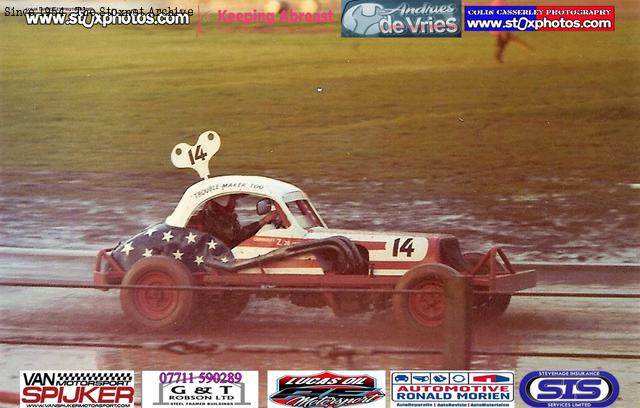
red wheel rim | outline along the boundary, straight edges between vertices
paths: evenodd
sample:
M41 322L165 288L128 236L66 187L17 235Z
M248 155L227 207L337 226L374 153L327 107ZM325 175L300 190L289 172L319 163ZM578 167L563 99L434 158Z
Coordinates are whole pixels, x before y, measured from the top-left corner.
M413 289L420 290L424 290L428 293L422 293L410 294L408 304L409 311L413 318L421 325L427 327L434 327L439 326L443 323L445 306L444 297L444 288L442 282L435 280L427 280L417 284Z
M171 277L165 273L153 271L146 274L135 284L149 286L158 286L158 289L138 289L134 291L134 302L138 310L146 317L152 320L159 320L167 317L177 306L179 294L177 290L162 289L159 287L175 285L175 283Z

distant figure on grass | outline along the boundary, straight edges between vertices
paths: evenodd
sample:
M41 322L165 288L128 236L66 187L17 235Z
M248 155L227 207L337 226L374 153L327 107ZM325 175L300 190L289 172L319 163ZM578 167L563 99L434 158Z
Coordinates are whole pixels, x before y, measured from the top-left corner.
M495 59L500 63L504 62L503 58L504 52L508 43L512 41L521 45L530 50L534 49L530 45L518 37L510 31L494 31L490 32L496 37L496 46ZM506 6L506 0L493 0L492 3L493 6Z
M268 0L265 6L265 11L274 13L277 15L281 14L283 12L291 10L291 6L288 1L282 0Z

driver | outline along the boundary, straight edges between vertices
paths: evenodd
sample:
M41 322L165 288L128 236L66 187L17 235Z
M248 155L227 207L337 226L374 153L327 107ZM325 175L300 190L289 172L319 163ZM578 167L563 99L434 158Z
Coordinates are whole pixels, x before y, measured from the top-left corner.
M272 222L278 216L277 211L272 211L267 214L258 221L242 226L239 223L235 209L237 200L241 194L229 195L229 200L226 206L224 206L214 200L207 202L204 209L203 223L206 231L223 241L229 248L233 248L242 242L256 234L263 226Z

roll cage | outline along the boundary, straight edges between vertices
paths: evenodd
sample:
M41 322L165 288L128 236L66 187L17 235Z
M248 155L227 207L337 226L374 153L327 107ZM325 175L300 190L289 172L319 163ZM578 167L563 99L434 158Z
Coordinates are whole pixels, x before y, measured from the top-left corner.
M219 199L225 196L237 194L243 194L261 198L268 198L272 200L283 222L283 228L277 230L279 235L287 231L287 237L303 237L309 228L318 227L326 227L326 225L304 192L295 186L278 180L256 176L222 176L203 180L193 185L186 190L172 214L167 217L165 222L169 225L182 228L192 225L199 212L209 200Z

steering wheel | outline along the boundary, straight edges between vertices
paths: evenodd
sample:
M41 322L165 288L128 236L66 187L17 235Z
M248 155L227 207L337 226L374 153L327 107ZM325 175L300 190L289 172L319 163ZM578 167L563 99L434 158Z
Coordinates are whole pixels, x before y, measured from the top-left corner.
M279 213L277 211L273 211L277 213L276 214L272 221L272 223L276 228L280 228L283 226L283 222L281 218Z
M276 228L280 228L283 224L282 220L278 212L274 210L266 214L261 220L261 224L265 225L268 224L273 224Z

